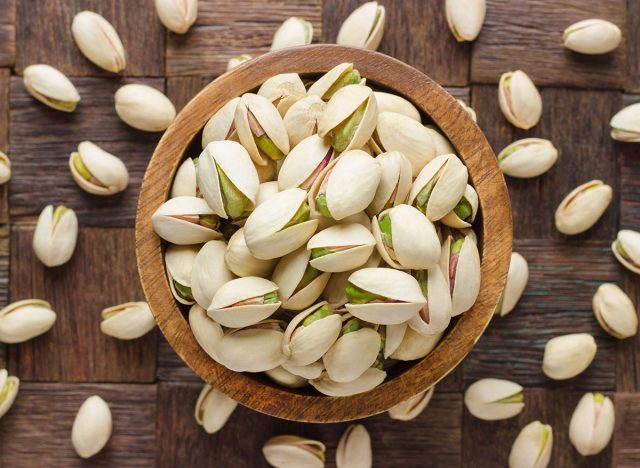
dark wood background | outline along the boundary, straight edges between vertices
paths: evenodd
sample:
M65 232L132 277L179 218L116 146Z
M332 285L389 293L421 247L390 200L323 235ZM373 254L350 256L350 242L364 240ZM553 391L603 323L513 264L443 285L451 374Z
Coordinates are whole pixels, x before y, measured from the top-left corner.
M303 16L315 25L315 41L334 41L341 22L361 0L200 0L198 22L185 37L167 33L155 16L153 0L0 0L0 148L11 156L14 176L0 198L0 303L38 296L52 302L59 318L51 332L23 345L0 348L0 364L22 379L21 390L13 409L0 422L0 466L188 466L248 467L265 466L260 447L272 435L291 433L321 439L328 447L328 466L334 466L335 447L346 424L320 426L289 423L238 408L220 434L208 435L193 421L193 409L201 384L156 331L134 342L119 342L98 332L101 309L120 302L142 299L134 261L133 224L139 183L159 135L139 132L120 122L113 109L113 92L124 82L144 82L165 91L179 109L212 78L224 72L228 58L243 53L259 54L268 50L274 30L289 16ZM616 263L608 247L619 228L640 229L640 147L611 141L607 121L620 107L640 99L640 59L640 0L489 0L483 32L473 45L455 43L447 27L441 0L381 0L387 8L387 27L380 50L422 70L476 108L480 124L496 151L518 137L537 136L551 139L562 154L552 171L534 180L507 180L512 198L517 250L530 261L530 284L518 308L504 319L495 319L468 359L438 386L429 408L415 421L403 423L382 415L363 421L372 435L375 466L504 467L513 439L525 424L537 418L554 426L555 442L551 466L640 466L640 337L617 342L601 331L591 312L591 298L600 282L618 282L639 304L640 282ZM132 178L128 191L106 200L83 193L68 174L67 158L81 140L92 140L125 160ZM615 399L617 419L613 443L599 456L582 458L568 442L568 419L583 391L603 391ZM128 67L121 76L109 75L83 58L71 40L70 25L73 15L86 8L102 13L118 29L128 54ZM31 247L33 227L40 210L48 203L65 203L77 211L81 225L78 248L70 263L49 271L35 259ZM594 178L601 178L615 189L614 201L602 220L588 234L565 238L553 228L553 210L572 187ZM511 378L526 386L526 408L517 418L486 423L470 416L462 402L463 391L472 381L485 377ZM541 87L545 110L541 123L528 133L511 127L499 113L496 86L500 73L522 67ZM585 331L594 334L599 348L594 364L583 375L567 382L551 382L540 371L544 343L554 335ZM105 451L86 463L76 457L69 440L74 413L86 397L97 392L110 403L114 417L114 434ZM27 95L20 80L23 69L32 63L48 63L69 74L83 97L77 112L68 115L48 109ZM622 47L606 57L581 57L562 48L561 33L569 23L593 16L611 20L625 31Z

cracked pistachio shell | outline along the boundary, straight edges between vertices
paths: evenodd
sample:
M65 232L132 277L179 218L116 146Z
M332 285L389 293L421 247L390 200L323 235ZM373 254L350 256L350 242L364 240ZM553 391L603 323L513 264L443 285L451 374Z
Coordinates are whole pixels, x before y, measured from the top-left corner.
M224 334L222 326L209 317L205 309L197 304L190 307L188 319L190 327L194 336L199 344L206 353L215 360L217 360L215 350L218 344L221 340Z
M621 42L622 38L622 33L619 27L608 21L600 19L587 19L575 23L566 28L563 33L563 42L566 48L579 53L591 55L596 55L609 53L617 48Z
M112 429L112 418L111 411L108 404L99 396L93 395L85 400L80 407L76 416L72 427L71 438L72 444L77 454L82 458L86 459L95 455L103 449L111 437Z
M71 27L72 34L75 42L85 57L96 65L110 72L117 73L126 68L126 61L125 50L118 34L112 25L102 16L94 12L85 10L75 15Z
M315 134L301 141L289 154L283 162L278 175L278 186L280 190L298 187L308 191L315 181L325 168L336 158L336 154L334 150L331 146L331 140L328 138L322 138Z
M263 260L259 259L253 256L247 246L244 235L244 229L242 228L233 234L228 243L224 259L229 270L234 274L241 277L253 276L262 277L266 277L270 275L276 265L277 259Z
M432 222L417 209L406 204L402 204L384 211L378 216L374 216L372 223L372 229L378 251L387 264L398 269L428 269L438 264L441 254L441 247L437 232ZM380 224L385 217L390 219L391 231L390 235L384 234L381 230Z
M474 41L480 33L484 22L486 11L486 0L446 0L445 9L447 22L454 37L458 42L470 41Z
M328 100L330 97L329 92L332 88L340 79L354 70L353 63L341 63L330 70L309 87L307 92L308 96L318 96L324 100Z
M202 389L197 400L195 407L195 421L209 434L213 434L221 430L236 408L237 402L209 384L206 384Z
M297 73L287 73L273 76L264 82L259 89L257 94L266 98L275 105L281 116L284 117L291 106L298 101L306 96L307 92L303 82Z
M421 118L420 113L416 107L408 100L395 94L375 91L374 93L378 106L379 113L390 112L401 114L421 123Z
M452 237L447 238L442 247L442 254L440 262L441 269L447 278L452 298L452 316L454 317L470 309L475 303L479 293L481 280L480 263L480 258L477 245L469 236L465 237L460 251L456 253L451 252L451 247L454 242ZM457 254L457 261L453 259Z
M260 204L279 192L280 190L277 181L272 180L265 182L261 183L258 189L258 193L256 199L256 206L260 205Z
M298 289L306 271L311 267L309 263L311 258L311 252L302 247L286 255L279 260L272 275L272 280L280 287L280 297L283 302L282 307L289 310L302 310L310 306L318 299L325 287L330 277L330 273L324 272L318 272L317 276L301 289Z
M358 424L354 424L349 426L342 435L339 441L336 451L336 464L337 468L372 468L372 456L371 438L365 426Z
M291 17L283 22L274 35L271 46L271 51L292 47L308 45L312 42L313 34L313 27L310 22L298 17Z
M600 286L594 296L592 302L594 314L598 322L606 332L615 337L621 339L627 338L635 335L638 330L638 320L636 310L633 303L627 294L615 284L608 283Z
M248 217L244 227L244 233L246 244L253 255L257 258L265 260L281 257L303 246L315 233L318 223L314 218L286 227L306 201L307 192L297 187L279 192L258 206Z
M155 328L156 322L147 302L129 302L122 304L107 308L102 311L102 321L100 325L101 331L105 334L112 337L123 340L131 340L139 338L143 336Z
M230 100L209 119L203 130L202 139L202 146L203 150L207 147L209 143L216 141L232 140L236 140L237 136L234 121L236 109L240 101L241 97L237 97Z
M605 184L600 180L593 180L577 187L566 196L559 205L555 214L555 225L559 232L566 235L575 235L584 232L592 227L602 216L611 202L613 194L613 190L610 186Z
M468 203L470 205L471 213L466 219L461 219L455 211L455 209L449 212L446 216L441 219L442 223L450 227L461 229L470 227L474 221L478 211L479 202L477 193L471 185L467 184L463 197Z
M550 461L553 445L553 431L550 425L544 424L539 421L534 421L525 426L520 432L514 442L511 449L508 462L510 468L546 468Z
M48 302L37 299L28 299L12 303L0 310L0 343L12 344L19 343L29 340L45 333L53 326L56 320L56 315Z
M318 122L327 104L317 95L308 95L295 103L289 108L284 117L283 120L289 139L292 151L305 139L317 133Z
M195 197L199 195L199 191L197 181L197 174L196 163L193 158L186 158L179 167L176 173L172 186L170 198L175 198L181 196Z
M506 380L490 378L486 378L477 381L468 387L464 395L464 402L467 408L472 415L480 419L488 421L500 420L513 417L521 413L525 406L523 392L523 387L516 383Z
M499 166L504 174L512 177L523 178L537 177L545 173L556 163L558 156L558 151L549 140L537 138L526 138L512 143L502 150L498 155Z
M0 185L7 183L11 177L11 163L9 158L4 152L0 151Z
M388 410L389 417L396 420L405 421L409 421L414 419L422 413L428 405L433 395L436 386L432 386L431 388L403 402L396 405Z
M375 247L375 239L367 228L357 223L337 224L315 234L307 244L307 249L313 253L314 249L320 249L327 250L331 253L310 260L310 265L318 270L326 272L342 272L355 269L367 262Z
M348 302L346 294L346 288L348 284L349 278L356 270L354 270L337 273L332 274L326 286L322 296L335 308L341 307ZM361 268L378 267L382 260L377 250L374 250L369 258Z
M257 172L248 153L239 143L232 141L216 141L208 144L200 155L197 168L199 188L204 198L215 214L224 219L232 217L227 211L224 189L224 185L221 181L222 175L218 172L221 170L235 190L240 193L247 199L244 212L252 210L255 205L258 189L260 184Z
M419 334L410 327L408 327L401 343L395 351L390 355L391 359L394 359L402 361L410 361L420 359L426 356L436 347L443 335L442 333L426 336Z
M288 358L287 363L296 366L306 366L318 361L335 342L338 338L342 327L341 315L337 313L332 314L314 321L305 327L303 323L306 318L327 304L327 302L320 302L300 313L295 316L286 328L282 346L283 352Z
M8 375L8 371L5 369L0 369L0 419L7 413L13 404L18 394L20 381L17 377Z
M522 129L527 130L535 126L540 120L542 113L542 99L535 85L526 73L520 70L512 72L507 72L501 75L499 83L499 105L506 119L514 126Z
M626 142L640 142L640 103L635 103L624 108L615 114L610 121L611 131L611 137L615 140Z
M470 115L473 121L477 123L477 115L474 109L468 105L463 101L461 99L457 99L458 104Z
M336 43L340 45L364 48L375 51L378 47L383 37L386 14L384 6L375 1L371 1L362 5L351 13L343 23L338 33Z
M326 372L321 375L318 379L308 381L316 390L325 395L338 397L349 396L367 392L373 389L382 383L386 377L387 372L371 367L356 379L350 382L335 382L331 380Z
M265 371L265 375L273 381L278 384L288 388L296 389L304 387L308 385L308 379L296 375L288 371L281 366Z
M215 294L220 287L235 278L234 274L229 270L225 261L225 257L227 249L227 245L224 241L218 240L213 240L204 244L196 256L193 264L191 276L191 285L193 297L198 304L204 308L208 308Z
M291 435L281 435L269 439L265 444L262 449L263 454L268 463L275 468L324 468L326 446L322 442Z
M191 284L191 279L193 267L196 258L201 246L189 245L170 245L165 252L165 266L170 289L175 299L182 304L191 305L196 303L192 296ZM176 283L189 290L189 296L183 297L176 288L175 283Z
M611 440L615 427L615 409L612 400L608 397L600 393L587 393L581 398L572 415L569 426L569 438L571 442L581 455L585 456L597 454L604 450Z
M62 205L55 207L48 205L43 210L38 219L33 238L33 248L36 255L43 264L49 267L53 267L62 265L69 261L72 256L75 249L78 235L78 221L74 211Z
M263 372L282 365L288 359L282 352L282 342L284 335L282 327L283 323L275 320L265 320L249 327L229 330L222 338L216 348L216 360L230 370L238 372Z
M380 351L381 343L381 337L379 333L373 329L364 327L349 333L340 336L328 350L323 357L323 363L329 377L332 381L340 383L347 382L351 382L358 378L368 369L374 364Z
M248 54L241 54L241 55L233 57L232 58L228 60L227 67L226 71L228 72L233 69L250 60L254 57Z
M333 219L340 220L365 210L371 203L374 198L381 179L381 167L377 160L361 150L352 150L343 153L326 167L316 179L309 193L309 204L313 211L318 211L316 200L321 194L325 195L327 208Z
M168 200L157 209L152 216L152 222L154 230L159 237L173 244L184 245L197 244L221 238L222 234L218 230L202 225L200 221L200 216L213 216L213 211L203 198L180 196Z
M155 0L155 5L157 14L160 20L165 27L175 33L182 34L187 32L196 20L198 12L198 0Z
M411 188L412 182L412 168L408 159L401 153L397 151L392 151L375 157L381 169L381 178L374 197L371 203L366 210L367 214L372 216L378 214L387 208L399 205L405 202Z
M527 284L529 276L528 264L525 258L520 254L516 252L512 252L510 261L510 265L504 292L500 306L496 309L496 313L503 317L510 313L515 307L523 294Z
M435 149L435 156L439 156L444 155L456 153L451 143L441 132L436 126L432 125L428 125L424 127L429 131L429 134L432 138Z
M164 131L173 121L176 115L176 111L174 106L167 96L160 91L150 86L139 84L127 84L118 89L115 95L115 107L117 115L128 125L139 130L150 132L155 132Z
M421 170L413 184L408 197L408 204L417 205L420 199L419 195L426 185L432 183L432 189L425 205L417 207L432 221L439 221L454 209L463 196L467 187L468 175L467 168L457 156L453 154L437 156Z
M283 368L292 374L307 379L305 380L315 379L319 378L323 371L325 370L322 361L318 361L308 365L304 366L300 366L293 364L288 360L281 364Z
M423 273L427 275L426 282L426 292L427 304L424 305L419 314L413 317L409 322L409 326L415 331L422 335L427 336L442 333L448 326L451 320L452 302L447 281L442 271L438 265ZM423 275L421 281L425 280Z
M73 178L80 188L91 194L103 196L112 195L123 191L127 188L129 180L129 175L125 164L117 157L101 148L97 145L89 141L83 141L78 146L77 152L71 153L69 160L69 167ZM78 171L78 165L84 170ZM78 158L78 162L73 161Z
M25 68L23 72L23 81L25 89L37 100L54 109L66 112L73 112L81 98L77 90L73 84L62 72L51 66L44 64L35 64Z
M631 271L637 274L640 274L640 232L629 230L620 230L616 240L612 244L612 250L615 256L621 264Z
M356 317L367 322L378 324L393 325L405 322L417 314L425 304L426 300L416 279L409 274L405 272L388 268L364 268L353 273L349 278L350 283L363 290L398 302L378 302L358 304L347 303L346 307L349 312Z
M277 284L264 278L254 277L245 277L231 280L220 287L216 292L210 305L207 310L208 316L223 326L231 328L243 328L253 325L270 317L282 304L280 300L272 303L263 303L263 296L279 290ZM260 299L257 303L242 304L254 298Z
M550 378L556 380L564 380L572 378L578 375L588 368L593 360L597 351L597 346L595 340L591 335L584 333L576 333L556 337L549 340L545 346L542 367L543 372Z

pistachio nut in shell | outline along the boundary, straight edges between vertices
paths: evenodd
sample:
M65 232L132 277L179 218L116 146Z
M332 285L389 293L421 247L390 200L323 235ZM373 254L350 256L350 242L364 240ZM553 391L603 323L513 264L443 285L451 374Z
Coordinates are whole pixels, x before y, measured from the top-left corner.
M109 405L100 397L95 395L86 399L80 407L73 423L71 435L71 440L76 453L81 457L86 459L95 455L103 449L111 437L112 429L112 417Z
M416 316L410 319L409 326L415 331L425 336L435 335L443 332L448 326L451 320L452 302L448 283L440 267L437 265L428 270L419 270L413 273L419 283L427 302Z
M479 206L479 201L477 193L471 185L467 184L464 194L453 210L449 212L446 216L441 219L441 222L447 226L459 229L468 228L472 225L478 212Z
M408 327L402 341L396 350L390 355L391 359L403 361L411 361L420 359L426 356L436 347L443 335L443 333L439 333L434 335L424 336L415 331L410 327Z
M246 244L253 255L257 258L265 260L281 257L304 245L314 235L319 221L310 218L310 208L306 201L307 192L296 187L279 192L258 206L249 216L244 226L244 233Z
M328 272L342 272L355 269L366 263L374 250L376 241L370 231L360 224L354 223L340 224L332 226L315 234L307 243L307 248L311 253L310 265L318 270Z
M298 101L306 96L306 89L300 77L297 73L287 73L276 75L266 80L258 90L257 94L266 98L275 105L281 116L284 117L291 106Z
M156 13L164 26L171 31L178 34L183 34L187 32L196 20L198 12L198 0L155 0Z
M251 55L247 54L241 54L241 55L233 57L232 58L228 60L226 70L227 72L252 59L253 58Z
M102 16L94 12L85 10L75 15L71 27L72 36L77 45L85 57L96 65L110 72L117 73L126 68L126 59L124 47L114 27Z
M18 394L20 381L17 377L8 375L8 371L5 369L0 369L0 419L7 413L13 404Z
M238 372L263 372L281 365L285 362L287 358L282 351L283 329L284 323L274 320L266 320L245 328L239 329L233 329L226 332L216 347L216 360L229 369Z
M347 310L356 317L367 322L378 324L391 325L403 323L417 315L426 303L418 281L408 273L388 268L365 268L355 272L350 276L346 292L349 301L346 305Z
M337 36L336 43L340 45L363 48L376 51L383 37L386 16L385 7L381 5L376 1L370 1L362 5L352 12L342 24Z
M332 274L326 286L322 296L325 299L335 308L341 307L349 301L346 294L346 288L348 284L348 279L355 270ZM359 268L379 267L382 260L377 250L374 250L365 264Z
M484 22L486 11L486 0L446 0L445 7L445 12L448 25L454 37L458 42L471 41L475 40L480 33L482 27Z
M310 22L298 17L291 17L284 21L274 35L271 46L271 51L292 47L307 45L311 43L313 36L313 27Z
M4 152L0 151L0 185L5 184L10 180L11 176L11 163L9 158Z
M500 108L506 119L514 126L522 129L527 130L535 126L539 121L542 115L542 99L535 85L526 73L520 70L512 72L507 72L501 75L498 88Z
M382 357L387 360L401 345L408 327L408 322L398 324L388 325L378 328L379 333L383 336L382 346L383 348Z
M44 208L39 217L36 226L33 237L33 248L36 255L41 262L48 267L53 267L62 265L69 261L75 250L78 234L78 222L76 214L73 210L62 205L56 206L49 205Z
M129 181L129 175L126 166L119 158L104 150L97 145L89 141L84 141L79 144L76 152L71 153L69 160L69 167L73 178L80 188L91 194L104 196L111 195L121 192L126 189Z
M464 395L464 401L467 408L472 415L480 419L489 421L505 419L513 417L519 414L523 409L525 405L523 391L523 387L516 383L506 380L490 378L486 378L477 381L468 387Z
M115 95L115 110L120 119L130 126L139 130L150 132L155 132L164 131L173 121L176 115L176 111L174 106L170 100L160 91L152 87L141 84L127 84L118 89Z
M512 177L521 178L525 178L536 177L545 173L556 163L558 156L558 151L554 146L551 141L539 138L527 138L513 142L502 150L498 155L498 162L501 169L504 174Z
M512 252L510 261L510 265L504 292L500 304L496 309L495 313L503 317L510 313L515 307L523 294L527 284L529 276L528 264L525 258L520 254L516 252Z
M365 211L372 216L378 214L384 210L404 203L409 193L412 183L412 168L409 160L397 151L394 151L386 153L380 154L376 159L381 168L381 178L374 197L372 201Z
M295 103L289 108L284 117L283 120L289 139L292 150L303 140L308 137L317 133L319 119L324 111L326 104L318 95L308 95Z
M612 244L612 250L615 256L621 264L634 273L640 274L640 232L629 230L622 230L618 233L617 238Z
M180 303L186 305L190 305L196 303L193 295L191 279L192 275L193 266L199 250L199 246L191 245L171 245L166 249L165 256L165 267L171 292L176 300Z
M321 271L311 265L311 251L302 247L281 258L275 268L271 279L279 286L282 303L283 308L291 310L302 310L310 306L318 299L325 287L330 277L330 273Z
M419 122L421 121L420 111L408 100L400 96L395 94L377 91L374 91L374 95L377 101L379 113L390 112L401 114Z
M556 380L564 380L572 378L586 370L593 360L597 351L597 346L595 340L591 335L584 333L574 333L555 337L549 340L545 346L542 367L543 372L550 378Z
M321 360L315 362L304 366L299 366L292 363L291 361L287 360L282 365L283 368L289 372L297 376L305 378L306 380L315 379L319 378L324 370L325 372L324 366Z
M356 379L350 382L336 382L331 380L326 372L322 374L319 378L308 381L316 390L325 395L339 397L348 396L368 392L382 383L386 377L387 373L375 367L371 367Z
M348 427L342 435L339 441L336 451L336 466L339 468L372 468L372 457L371 438L365 426L358 424L353 424Z
M325 465L325 455L326 447L322 442L291 435L281 435L269 439L262 448L263 455L269 464L276 468L323 468Z
M245 277L231 280L218 288L207 310L208 315L217 322L226 327L233 328L243 328L257 323L270 317L282 304L278 292L278 285L266 279L257 277Z
M258 193L256 199L256 206L267 200L280 191L277 181L271 180L272 181L262 182L258 189Z
M270 275L276 265L277 259L263 260L259 259L253 256L246 244L243 227L232 235L226 247L226 251L224 255L224 260L228 269L234 274L241 277L251 276L266 277Z
M398 269L428 269L438 264L441 254L441 246L435 226L417 208L404 204L402 204L384 211L377 216L373 216L372 229L378 251L383 259L391 266Z
M579 53L591 55L596 55L609 53L617 48L621 42L622 38L622 33L619 27L608 21L600 19L587 19L575 23L567 27L563 33L563 42L566 48Z
M34 64L26 67L23 72L23 81L25 89L37 100L54 109L66 112L73 112L81 99L77 90L71 81L61 72L52 66L44 64Z
M323 138L315 134L304 139L295 147L291 151L280 167L277 180L279 189L284 190L297 187L309 191L316 180L324 170L338 155L331 146L331 142L329 138Z
M212 117L208 120L203 130L201 143L204 151L208 144L215 141L232 140L237 140L237 134L234 120L236 109L241 99L239 96L228 101L224 106L214 113Z
M281 366L265 371L265 375L271 379L274 382L284 387L289 388L296 389L304 387L308 385L308 379L294 374L288 371Z
M308 96L318 96L323 100L327 101L341 88L354 84L363 84L364 80L356 69L353 68L353 63L341 63L330 70L313 83L309 88L307 92Z
M594 455L599 453L606 448L612 438L615 427L615 410L614 405L611 399L601 393L586 393L581 399L577 405L572 415L569 425L569 438L571 442L580 454L584 456Z
M592 227L602 216L611 202L613 194L612 188L600 180L593 180L577 187L566 196L559 205L555 213L555 225L559 232L566 235L575 235L584 232Z
M553 447L553 431L550 425L541 423L540 421L533 421L524 427L517 436L512 446L508 460L509 468L546 468L549 464Z
M101 331L105 334L112 337L123 340L131 340L139 338L143 336L155 328L156 322L147 302L130 302L107 308L102 311L102 321L100 325Z
M45 301L37 299L28 299L11 303L0 310L0 343L5 343L10 344L23 342L45 333L52 327L56 320L56 313L51 309L51 305Z
M594 295L592 303L594 315L599 323L606 332L615 337L621 339L627 338L636 335L638 328L638 321L636 309L633 303L627 294L615 284L609 283L605 283L600 286Z
M611 137L615 140L626 142L640 142L640 103L635 103L624 108L615 114L610 121L611 131Z
M221 238L222 234L219 230L219 219L203 198L184 196L179 196L168 200L155 211L151 219L155 233L163 239L173 244L186 245L202 243Z
M218 344L221 340L224 334L223 327L209 317L205 309L197 304L193 304L190 309L188 318L190 327L198 343L205 352L212 358L217 360L215 350Z
M209 434L213 434L219 431L226 423L229 418L236 408L238 403L214 387L207 383L202 389L197 400L195 407L195 421Z
M184 196L195 197L200 195L197 182L197 164L198 158L186 158L181 164L178 169L174 178L171 190L170 198L175 198L179 196Z
M435 386L432 386L431 388L414 396L405 401L398 404L388 410L388 414L391 419L403 421L409 421L414 419L422 413L428 405L434 393Z
M234 274L230 271L225 260L227 249L227 244L221 240L212 240L203 245L197 254L193 264L191 275L191 286L193 298L198 304L204 308L208 308L215 294L220 287L235 278Z
M439 128L434 125L429 125L424 126L429 132L429 134L432 138L435 149L435 156L438 156L455 153L455 150L451 143L441 132Z
M456 316L470 309L475 303L479 293L481 280L480 267L480 258L477 244L468 236L456 239L450 236L443 242L440 266L448 281L452 299L452 316Z

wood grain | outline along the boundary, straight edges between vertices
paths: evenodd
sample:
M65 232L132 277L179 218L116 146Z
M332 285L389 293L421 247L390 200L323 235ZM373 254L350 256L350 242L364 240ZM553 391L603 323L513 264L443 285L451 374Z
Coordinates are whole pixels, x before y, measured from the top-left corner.
M8 69L0 69L0 151L3 151L11 160L12 155L9 149L9 139L10 116L9 93L10 77L11 71ZM0 188L0 224L5 224L9 222L8 188L8 184L3 184Z
M0 0L0 11L3 13L0 16L0 66L4 67L13 66L15 62L16 46L16 0Z
M616 430L613 442L613 453L612 466L619 468L632 468L640 465L640 395L636 393L616 393L614 401L616 412Z
M640 9L637 0L627 0L626 22L627 46L627 55L628 59L627 68L627 82L624 89L633 92L640 92L640 28L637 27L640 25Z
M167 78L167 95L174 104L178 112L199 92L213 79L211 77L197 76L180 76L176 77L171 77Z
M621 142L615 142L615 147L618 153L618 164L620 172L620 229L629 229L640 230L640 164L637 163L640 159L640 145ZM640 95L624 95L622 101L611 113L611 117L623 107L640 102ZM611 119L608 117L607 122Z
M2 225L0 228L0 304L5 305L8 301L10 280L9 271L10 228L6 225ZM7 345L0 343L0 369L7 367Z
M202 383L202 379L190 369L187 365L176 353L163 336L158 339L157 346L157 365L156 376L159 381L191 382Z

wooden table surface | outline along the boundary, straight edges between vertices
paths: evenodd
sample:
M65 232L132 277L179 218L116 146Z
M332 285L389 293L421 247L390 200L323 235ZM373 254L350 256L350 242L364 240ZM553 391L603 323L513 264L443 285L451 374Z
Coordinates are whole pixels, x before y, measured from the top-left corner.
M288 432L320 439L328 446L328 466L334 466L335 447L345 425L305 425L272 419L239 407L219 434L209 436L194 422L193 409L201 384L196 376L181 362L157 331L131 343L118 341L99 333L100 311L106 306L142 298L134 260L133 224L139 183L159 136L133 130L120 121L113 110L113 92L125 82L143 82L164 90L179 109L213 77L223 73L230 56L267 51L274 31L288 16L301 16L313 22L316 41L333 42L342 21L361 0L200 0L198 21L185 37L167 33L156 17L152 0L0 0L0 148L12 157L13 177L0 200L0 303L38 296L51 302L59 317L51 332L23 345L0 347L0 365L22 379L20 394L12 410L0 422L0 467L66 466L175 466L266 467L260 449L267 437ZM528 180L509 179L517 250L529 260L530 283L521 303L506 319L495 319L470 356L437 389L429 408L415 421L403 423L382 415L363 421L372 435L375 467L461 466L478 467L504 466L518 429L536 418L553 425L555 439L551 466L640 466L640 338L617 341L604 333L593 317L590 300L600 282L617 282L640 304L640 282L614 260L609 247L619 228L640 229L640 146L614 142L609 136L608 119L624 105L640 100L640 0L489 0L483 32L473 45L455 43L447 27L441 0L382 0L389 16L380 50L419 68L476 108L479 124L497 152L513 140L529 136L549 138L562 152L557 164L545 176ZM67 158L81 140L92 140L124 160L132 177L125 193L104 199L83 193L69 176ZM73 15L86 8L100 12L115 25L127 50L129 66L120 77L103 72L83 58L72 41L69 28ZM602 454L584 459L568 442L568 421L577 401L586 390L604 392L614 398L617 419L614 440ZM67 266L47 270L35 258L30 245L37 214L49 203L68 205L77 211L81 226L77 251ZM552 225L556 205L574 186L596 177L614 187L614 201L600 222L586 234L566 239ZM526 407L522 414L506 421L486 422L474 418L464 409L462 392L471 382L484 377L510 378L525 386ZM544 105L543 121L528 133L511 127L499 113L496 83L502 71L523 68L541 88ZM544 343L551 337L570 332L592 332L599 346L595 362L582 376L566 382L551 382L540 371ZM86 463L76 457L69 440L74 414L85 397L98 393L110 403L114 418L114 435L104 451ZM49 63L69 75L83 97L77 112L67 115L47 108L33 100L22 87L22 70L32 63ZM568 24L591 17L607 18L624 30L624 42L613 54L597 58L578 56L562 48L561 33Z

